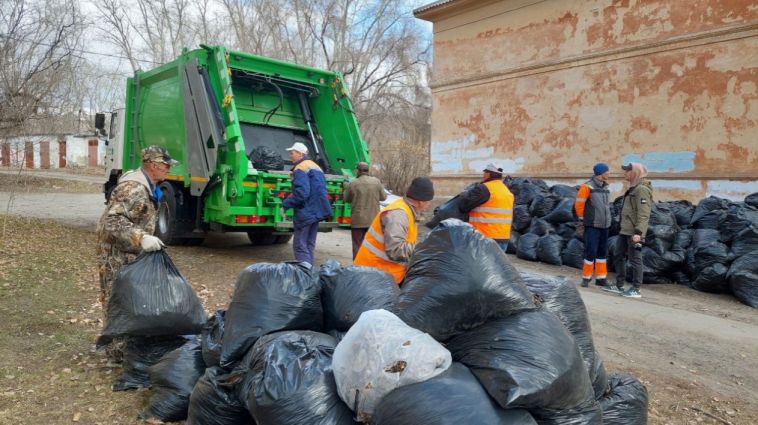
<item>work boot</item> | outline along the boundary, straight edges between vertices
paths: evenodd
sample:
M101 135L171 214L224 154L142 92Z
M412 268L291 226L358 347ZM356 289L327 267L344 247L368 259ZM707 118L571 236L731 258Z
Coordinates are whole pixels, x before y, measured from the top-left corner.
M588 287L589 285L590 279L582 278L581 283L581 287Z
M607 285L607 281L605 278L595 279L595 285L598 286L602 287Z
M607 284L600 288L604 291L613 293L618 294L622 294L623 292L623 286L618 286L618 284Z
M640 290L635 287L631 287L624 291L623 290L622 296L630 298L641 298Z

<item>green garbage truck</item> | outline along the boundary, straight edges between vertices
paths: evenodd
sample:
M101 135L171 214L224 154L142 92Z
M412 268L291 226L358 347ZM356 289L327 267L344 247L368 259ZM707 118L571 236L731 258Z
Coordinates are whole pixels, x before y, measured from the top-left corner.
M350 209L343 199L343 182L352 175L356 162L369 160L366 144L361 136L343 78L339 73L229 50L221 46L203 46L195 50L187 50L171 62L147 71L137 71L127 82L125 108L111 113L106 150L107 181L104 185L106 201L122 172L140 167L140 149L155 144L164 147L180 162L161 185L164 195L159 207L156 235L168 244L197 244L202 242L208 232L246 232L254 245L287 243L292 237L291 209L283 219L279 213L282 200L291 194L290 161L285 149L297 142L305 143L312 158L326 173L328 197L333 209L332 221L319 223L319 231L350 225ZM105 134L106 114L97 114L95 126Z

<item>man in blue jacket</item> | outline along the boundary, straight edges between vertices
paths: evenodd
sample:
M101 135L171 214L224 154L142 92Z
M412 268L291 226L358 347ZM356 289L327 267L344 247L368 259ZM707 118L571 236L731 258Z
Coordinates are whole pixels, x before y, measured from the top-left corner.
M294 230L293 248L295 259L310 266L314 265L314 254L319 222L331 218L332 210L327 195L325 175L319 166L307 157L308 149L303 143L297 143L287 149L293 165L292 172L292 194L282 201L282 216L287 208L294 208L294 216L293 220Z

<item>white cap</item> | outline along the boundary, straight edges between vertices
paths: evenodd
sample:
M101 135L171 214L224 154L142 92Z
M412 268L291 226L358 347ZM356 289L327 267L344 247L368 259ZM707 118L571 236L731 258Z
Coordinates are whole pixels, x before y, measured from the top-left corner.
M308 154L308 149L303 143L297 142L291 147L285 150L290 151L294 150L304 154Z

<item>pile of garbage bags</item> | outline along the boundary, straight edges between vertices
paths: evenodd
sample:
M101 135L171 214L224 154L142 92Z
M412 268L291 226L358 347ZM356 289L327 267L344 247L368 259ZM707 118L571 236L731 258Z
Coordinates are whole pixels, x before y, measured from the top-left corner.
M743 202L734 202L714 196L702 199L696 206L687 201L656 202L653 206L643 249L644 283L677 283L687 285L699 291L733 294L740 302L758 308L758 208L758 193L746 197ZM584 243L576 234L578 220L572 208L578 188L560 184L549 186L540 179L508 178L504 181L515 197L511 237L508 252L523 259L582 268ZM624 257L619 240L620 216L623 200L620 196L611 204L612 222L610 230L608 267L611 272L619 270ZM452 203L439 208L449 212L453 207Z
M194 334L175 338L173 346L147 367L151 396L141 418L168 421L186 420L189 425L347 424L406 425L478 423L497 424L645 424L647 412L646 387L629 375L607 374L594 346L587 311L575 286L566 280L518 273L495 243L457 219L443 220L414 251L406 280L399 288L388 274L373 268L341 265L332 260L315 269L299 263L257 263L241 271L228 309L213 312Z

